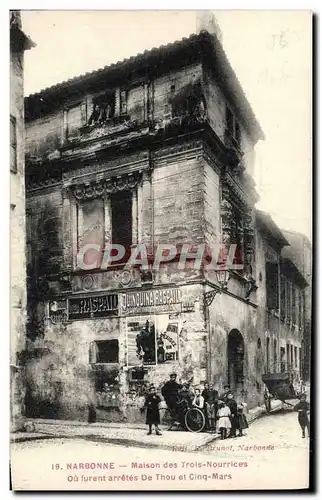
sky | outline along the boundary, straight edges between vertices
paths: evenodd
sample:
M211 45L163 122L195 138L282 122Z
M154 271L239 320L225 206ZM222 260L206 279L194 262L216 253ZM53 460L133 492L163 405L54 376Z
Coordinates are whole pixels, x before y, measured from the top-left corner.
M311 112L311 15L309 11L280 11L222 10L213 12L221 29L224 49L266 136L265 140L256 145L255 181L260 198L257 208L269 212L277 224L283 229L301 232L312 240L311 175ZM134 55L145 50L175 41L196 31L196 15L195 11L35 11L22 11L22 19L24 30L38 46L25 54L25 95L36 92L46 87Z

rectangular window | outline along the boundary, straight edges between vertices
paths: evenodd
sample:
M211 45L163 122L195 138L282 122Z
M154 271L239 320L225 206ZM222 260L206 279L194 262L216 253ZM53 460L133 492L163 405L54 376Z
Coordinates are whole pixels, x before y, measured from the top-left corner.
M17 173L17 129L16 118L11 115L10 116L10 169L12 173Z
M294 354L295 368L298 368L298 349L295 345L294 350Z
M266 373L270 373L270 339L268 336L266 339Z
M88 125L103 125L113 118L114 118L115 114L115 91L110 91L99 95L93 98L92 105L92 109L91 114L88 121Z
M234 116L232 112L228 106L226 106L226 125L228 132L232 135L234 135Z
M298 322L296 320L297 306L296 295L297 295L295 286L293 284L292 286L292 322L294 325Z
M278 310L278 264L273 262L266 262L266 305L267 309L274 310Z
M79 129L86 124L86 103L79 103L65 110L65 135L66 139L70 139L74 136L77 136Z
M299 302L299 328L303 329L303 317L304 309L303 305L304 305L303 295L303 291L301 290L299 290L299 296L298 294Z
M235 138L238 145L239 147L241 144L241 131L239 123L235 119Z
M118 340L114 339L113 340L95 341L97 349L96 353L96 363L119 363L119 345Z
M290 346L288 343L286 346L286 351L287 367L288 372L290 369Z
M290 357L291 369L293 369L294 365L294 348L292 344L290 347Z
M274 367L273 371L276 372L277 370L277 341L278 340L274 339L273 347L274 353Z
M126 115L127 113L127 92L124 90L123 89L120 93L120 114L122 115Z
M126 253L130 253L130 248L132 244L132 191L123 191L121 192L112 194L110 198L111 202L112 224L112 240L113 244L123 245L125 249Z
M284 320L286 316L286 281L284 276L281 276L280 280L281 284L281 291L280 289L281 297L281 301L280 316L282 320Z
M292 316L292 283L289 281L287 281L287 299L288 297L287 306L288 306L287 311L287 318L288 322L291 322Z
M280 357L281 371L282 373L285 372L285 349L286 348L282 347L280 349Z
M285 321L287 322L289 318L289 299L288 282L286 278L284 280L285 298Z
M100 198L96 199L83 201L78 207L77 228L78 226L78 251L85 247L85 245L97 245L101 248L100 256L104 247L105 228L104 215L104 201ZM98 258L97 250L93 249L88 249L84 255L84 263L88 265L97 261L98 267L102 264Z
M303 364L302 363L302 348L299 348L299 365L300 377L302 377L302 370L303 372L302 368Z

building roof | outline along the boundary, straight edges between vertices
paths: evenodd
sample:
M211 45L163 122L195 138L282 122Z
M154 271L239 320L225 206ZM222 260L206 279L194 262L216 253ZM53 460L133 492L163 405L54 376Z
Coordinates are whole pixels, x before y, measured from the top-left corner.
M137 55L67 80L30 95L25 100L28 115L28 106L32 107L36 101L49 101L67 92L75 92L81 86L85 89L101 80L112 79L123 74L139 70L151 71L152 67L157 68L166 61L171 59L175 61L181 52L194 50L198 55L207 56L210 62L218 80L234 106L238 112L255 141L266 139L263 132L248 101L240 83L225 53L221 43L214 34L210 34L205 30L198 34L193 34L187 38L137 54Z
M291 258L283 258L282 256L281 262L281 266L282 272L293 275L296 280L303 288L308 286L308 283L303 274Z
M281 247L289 246L289 242L285 237L282 231L274 221L270 215L264 211L256 210L256 224L258 228L267 233L273 236L276 241L278 242Z
M292 260L303 275L306 279L310 279L312 270L311 255L312 251L312 247L311 243L308 238L304 235L295 231L283 230L284 235L288 239L290 243L289 247L283 249L282 256L286 259Z

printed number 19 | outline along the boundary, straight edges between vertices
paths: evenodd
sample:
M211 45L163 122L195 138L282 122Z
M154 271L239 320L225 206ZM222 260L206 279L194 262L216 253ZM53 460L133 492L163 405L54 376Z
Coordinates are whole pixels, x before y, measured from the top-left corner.
M52 464L52 469L55 470L59 470L60 468L60 464L56 463L57 464Z

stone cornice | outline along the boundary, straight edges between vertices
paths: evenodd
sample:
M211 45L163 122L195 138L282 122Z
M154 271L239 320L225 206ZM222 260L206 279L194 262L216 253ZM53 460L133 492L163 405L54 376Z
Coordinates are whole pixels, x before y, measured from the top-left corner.
M134 190L140 183L142 179L142 174L140 173L131 174L115 177L107 178L99 181L95 180L90 182L72 184L64 187L65 190L69 192L79 201L84 200L88 200L101 197L108 196L109 194L124 191Z

